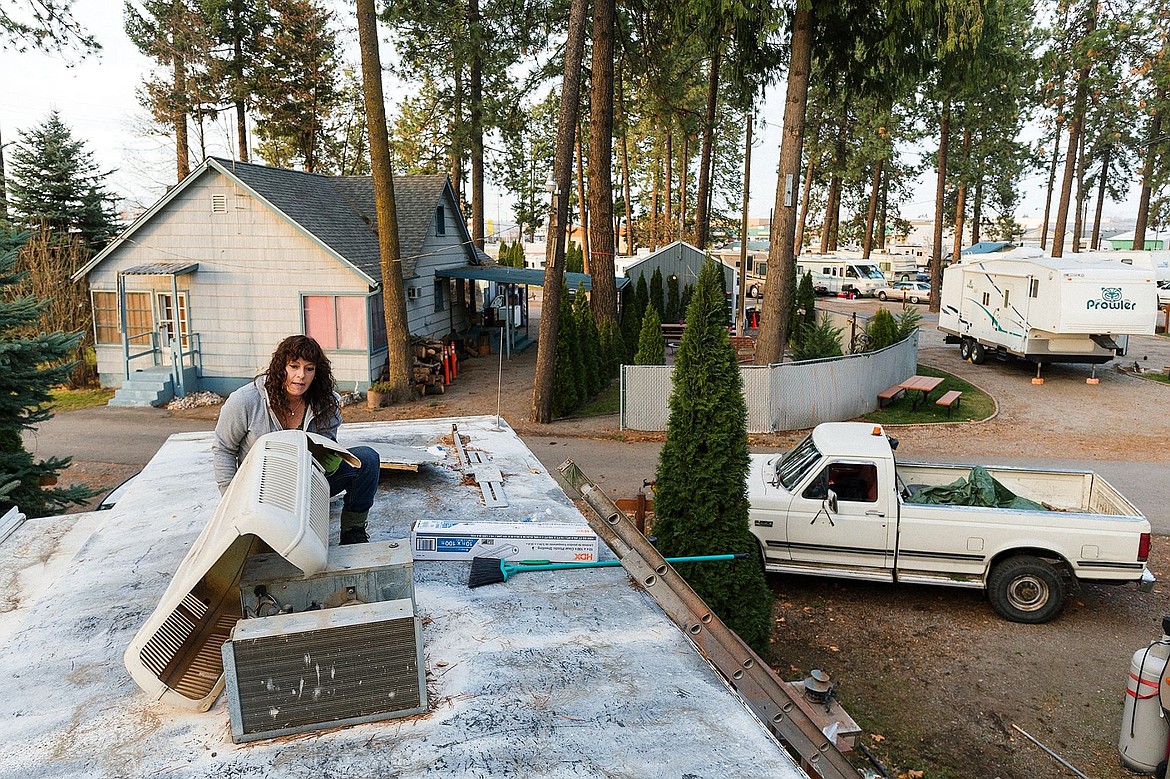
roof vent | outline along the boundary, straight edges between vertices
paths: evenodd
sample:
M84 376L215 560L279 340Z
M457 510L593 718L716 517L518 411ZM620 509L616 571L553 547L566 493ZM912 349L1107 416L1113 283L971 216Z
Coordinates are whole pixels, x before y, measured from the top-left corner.
M222 193L215 193L211 195L211 213L227 213L227 209L226 194Z

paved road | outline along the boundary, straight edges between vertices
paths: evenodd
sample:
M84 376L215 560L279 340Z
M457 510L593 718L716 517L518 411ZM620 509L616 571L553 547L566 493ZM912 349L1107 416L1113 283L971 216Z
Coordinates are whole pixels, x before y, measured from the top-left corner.
M54 456L71 456L78 461L144 466L154 455L170 435L177 433L210 430L214 428L214 421L175 417L160 409L101 406L58 414L34 431L22 434L26 449L39 459Z

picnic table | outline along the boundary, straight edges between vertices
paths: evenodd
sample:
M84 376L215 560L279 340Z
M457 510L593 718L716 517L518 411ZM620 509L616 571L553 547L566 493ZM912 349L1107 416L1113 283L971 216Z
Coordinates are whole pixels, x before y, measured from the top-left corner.
M916 409L917 405L928 400L929 393L939 386L944 380L942 377L931 377L919 375L913 375L897 385L897 386L911 393L912 407L912 411ZM914 396L914 391L920 392L921 396Z

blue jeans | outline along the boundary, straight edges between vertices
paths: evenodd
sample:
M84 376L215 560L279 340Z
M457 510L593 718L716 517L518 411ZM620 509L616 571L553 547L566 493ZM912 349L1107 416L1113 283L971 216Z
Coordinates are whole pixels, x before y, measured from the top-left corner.
M356 468L344 461L333 474L327 477L331 496L335 496L344 489L346 493L343 500L343 510L360 513L369 511L372 506L379 482L380 472L380 456L372 448L363 446L349 448L350 452L360 460L362 468Z

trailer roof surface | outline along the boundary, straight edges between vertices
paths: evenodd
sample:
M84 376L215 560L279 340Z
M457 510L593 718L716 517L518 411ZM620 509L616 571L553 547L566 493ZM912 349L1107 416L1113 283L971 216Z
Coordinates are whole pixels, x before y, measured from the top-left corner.
M0 735L5 745L0 777L424 777L668 777L805 776L656 604L619 568L530 573L475 590L467 587L470 563L414 562L416 608L422 619L430 710L424 715L242 745L232 744L224 695L205 713L190 712L151 701L130 679L120 658L220 499L211 468L211 433L172 435L113 510L76 519L30 520L0 546L0 571L13 607L0 638L4 696L0 704ZM384 474L369 524L373 543L406 538L413 519L516 520L586 524L562 490L505 422L497 429L495 417L343 425L340 438L347 446L368 441L429 451L440 456L438 464ZM491 509L457 463L449 444L452 423L503 475L508 507ZM53 562L56 547L71 557L68 566ZM332 503L334 543L340 502Z

